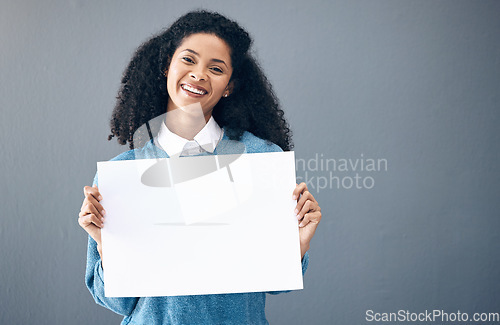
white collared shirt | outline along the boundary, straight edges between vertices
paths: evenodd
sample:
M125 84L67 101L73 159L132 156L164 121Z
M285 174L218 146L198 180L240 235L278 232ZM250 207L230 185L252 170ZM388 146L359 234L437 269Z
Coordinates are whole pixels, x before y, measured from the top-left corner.
M182 156L186 156L199 154L205 151L211 153L215 150L215 148L222 137L223 131L212 116L210 118L206 125L195 135L193 140L188 140L176 134L169 130L164 121L162 123L157 137L155 142L171 157L179 154Z

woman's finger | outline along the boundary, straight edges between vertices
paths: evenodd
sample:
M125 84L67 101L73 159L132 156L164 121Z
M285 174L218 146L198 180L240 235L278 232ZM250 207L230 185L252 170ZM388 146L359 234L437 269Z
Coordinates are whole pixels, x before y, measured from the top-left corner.
M84 189L84 194L86 197L91 196L93 196L97 201L101 201L102 199L102 197L97 187L97 186L92 187L88 186L85 186Z
M99 221L97 217L93 214L89 214L84 216L80 217L78 221L81 227L97 242L99 248L101 244L101 229L103 226L102 221L99 226Z
M79 215L80 217L85 215L92 214L96 215L101 221L104 221L104 218L102 213L96 209L96 207L91 203L87 203L82 209Z
M314 206L314 202L310 200L307 200L303 205L299 211L297 215L297 219L300 220L303 218L304 218L305 214L313 210Z
M298 215L303 208L304 204L308 201L310 201L317 204L317 203L312 195L309 191L304 191L301 196L297 203L295 210L296 215Z
M321 216L321 212L319 211L314 211L316 212L312 212L306 213L302 221L300 222L299 227L301 228L306 226L311 223L317 224L320 222Z
M106 212L105 211L102 206L99 202L102 198L101 194L99 192L97 187L92 187L86 186L84 187L84 191L85 197L84 202L82 205L82 209L84 205L89 203L95 206L95 207L101 216L104 216ZM97 197L99 199L96 199L96 195Z
M292 198L295 200L297 200L303 192L308 190L305 182L301 182L303 183L298 184L294 190L292 194Z
M310 214L308 213L306 213L303 218L301 222L299 223L299 227L303 227L307 225L310 221Z
M97 212L98 211L100 215L100 216L104 217L106 213L103 207L93 196L88 196L90 197L86 198L87 202L94 206Z
M87 214L80 217L79 217L78 221L81 227L87 230L87 229L90 225L94 225L100 228L102 228L104 226L104 222L98 217L95 214L91 213L92 214Z

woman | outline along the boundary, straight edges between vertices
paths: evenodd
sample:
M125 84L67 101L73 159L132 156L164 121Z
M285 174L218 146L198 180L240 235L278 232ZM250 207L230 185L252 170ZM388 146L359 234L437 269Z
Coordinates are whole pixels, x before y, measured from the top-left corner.
M139 47L125 72L111 121L111 134L108 138L116 137L121 144L129 143L130 150L113 159L124 160L150 157L153 151L165 157L177 155L189 148L205 154L222 154L221 142L235 139L244 144L246 153L290 150L292 146L290 131L269 83L249 52L251 40L248 34L236 23L216 13L204 11L195 11L182 16L172 26ZM100 230L104 225L105 212L99 202L102 198L97 187L97 176L93 187L85 186L84 191L85 197L79 216L79 224L89 235L86 283L96 302L124 316L123 324L268 324L265 315L265 293L251 293L166 297L110 298L104 296L103 261ZM296 211L299 227L303 272L307 269L309 243L321 218L320 206L307 190L306 184L302 183L291 194L297 201ZM137 149L137 144L143 136L149 136L138 131L141 126L162 114L166 114L158 136L143 147Z

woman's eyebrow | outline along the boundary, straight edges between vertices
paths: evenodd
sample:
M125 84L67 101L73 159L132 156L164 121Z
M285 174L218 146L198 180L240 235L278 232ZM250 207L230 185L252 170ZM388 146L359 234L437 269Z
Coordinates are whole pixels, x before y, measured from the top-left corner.
M216 62L222 63L222 64L226 65L227 68L227 64L222 60L214 58L212 58L211 61ZM182 51L187 51L194 54L198 56L200 56L197 52L191 49L185 49Z

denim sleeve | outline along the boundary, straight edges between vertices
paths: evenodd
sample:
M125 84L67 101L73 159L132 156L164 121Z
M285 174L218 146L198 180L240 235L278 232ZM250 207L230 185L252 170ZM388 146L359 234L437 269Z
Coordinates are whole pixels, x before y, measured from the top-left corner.
M105 297L104 289L103 272L100 256L97 250L97 244L89 235L88 243L87 260L86 273L85 277L86 285L97 304L98 304L107 308L114 312L124 316L128 316L131 314L135 307L139 298L134 297L130 298L129 297L123 298L109 297Z

